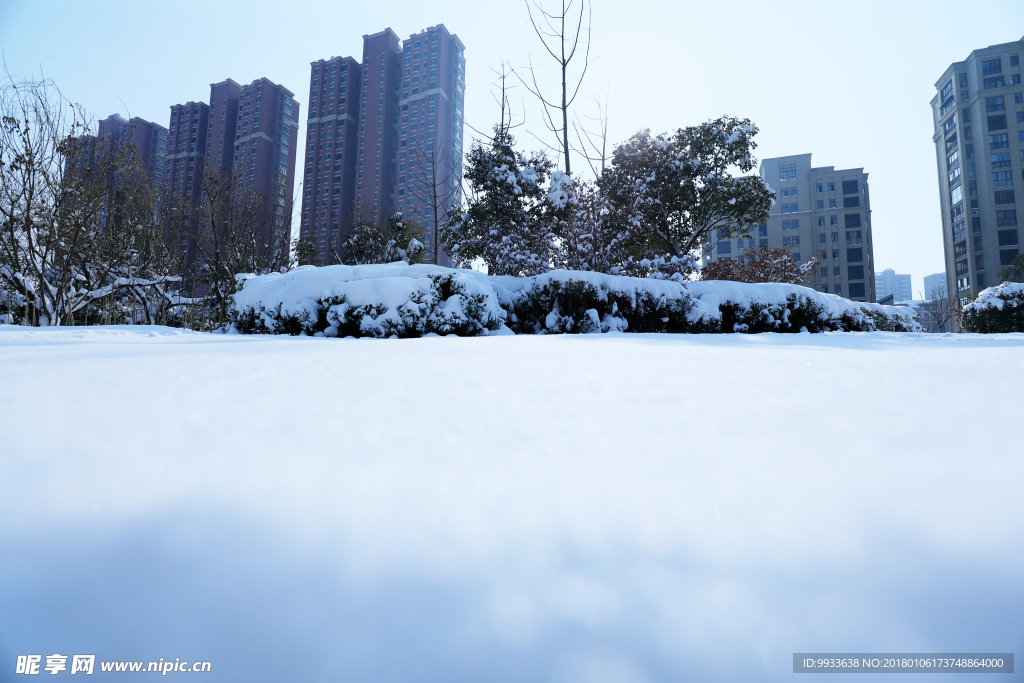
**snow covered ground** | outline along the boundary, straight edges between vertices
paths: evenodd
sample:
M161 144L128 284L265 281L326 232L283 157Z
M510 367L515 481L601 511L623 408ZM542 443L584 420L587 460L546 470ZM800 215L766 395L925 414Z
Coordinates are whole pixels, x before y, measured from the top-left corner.
M211 681L538 681L560 683L789 680L794 652L1024 652L1024 465L1021 442L1024 335L612 335L411 339L387 341L202 335L159 328L0 329L0 680L11 676L16 654L95 653L98 661L175 659L212 661ZM96 672L98 680L136 677Z

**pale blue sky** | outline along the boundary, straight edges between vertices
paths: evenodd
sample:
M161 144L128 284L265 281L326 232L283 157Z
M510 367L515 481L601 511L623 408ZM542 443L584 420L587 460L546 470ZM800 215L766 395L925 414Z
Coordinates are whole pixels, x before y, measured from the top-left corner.
M749 117L760 126L758 158L812 152L815 166L862 167L870 174L876 267L912 273L915 295L923 289L922 276L943 270L938 186L929 103L938 77L950 62L963 59L974 49L1024 36L1024 4L1020 0L920 1L865 0L855 3L804 0L711 2L601 1L593 2L593 63L586 82L595 93L610 93L611 139L621 141L640 128L673 129L725 114ZM292 89L305 110L310 61L335 55L361 56L361 36L390 27L401 37L442 22L467 45L467 124L487 130L498 113L490 95L491 71L505 61L520 67L541 54L522 5L511 2L310 2L300 5L252 0L246 3L182 0L173 3L51 0L0 0L0 48L9 71L16 76L44 72L98 118L118 111L166 124L170 104L209 98L209 84L229 77L243 84L263 75ZM543 134L540 118L528 108L527 127ZM524 147L538 144L522 132Z

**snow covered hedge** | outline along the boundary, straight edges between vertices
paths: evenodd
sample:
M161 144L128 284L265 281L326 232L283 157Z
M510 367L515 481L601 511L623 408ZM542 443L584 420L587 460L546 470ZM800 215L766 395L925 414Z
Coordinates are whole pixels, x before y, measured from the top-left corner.
M679 283L674 281L611 276L591 272L554 271L532 278L491 278L504 308L509 311L508 326L517 333L537 334L620 331L643 332L733 332L756 333L762 332L887 331L916 331L920 328L909 312L901 308L859 303L799 286L779 283L753 284L720 281Z
M694 282L627 277L580 271L553 271L532 277L488 276L474 271L398 263L388 265L305 267L287 273L243 278L230 306L231 330L244 333L317 334L328 336L413 337L430 333L472 336L501 331L505 325L518 334L546 334L620 331L685 333L728 332L919 331L908 308L859 303L796 285L778 283Z
M239 290L233 295L229 310L229 331L248 333L369 337L418 337L430 333L466 336L483 335L500 328L505 317L493 290L482 277L470 271L449 269L431 265L411 265L400 262L391 264L354 266L337 265L324 267L304 266L285 273L239 278Z
M1024 332L1024 283L1004 282L994 287L983 290L975 300L965 305L961 311L960 324L965 331L979 333Z
M708 331L699 316L691 317L696 305L684 285L674 281L608 275L587 271L553 271L530 278L498 277L490 278L498 293L502 305L509 313L507 325L518 334L580 333L618 331L645 332L681 332Z

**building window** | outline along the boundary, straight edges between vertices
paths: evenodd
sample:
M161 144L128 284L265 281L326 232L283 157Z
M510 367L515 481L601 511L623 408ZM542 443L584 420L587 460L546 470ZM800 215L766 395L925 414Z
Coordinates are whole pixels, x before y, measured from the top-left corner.
M823 189L822 183L817 183L816 186L816 191L817 193L821 193L823 191L822 187Z
M1010 159L1010 152L999 152L991 155L991 165L993 169L1000 168L1008 168L1011 166Z
M1000 266L1007 266L1012 265L1013 261L1018 255L1018 249L1007 249L1003 250L1000 250Z
M846 180L842 182L843 193L844 195L857 194L859 191L859 184L857 180Z
M824 208L824 205L823 200L817 200L816 204L816 208L820 210Z
M993 181L994 187L1000 188L1001 187L1012 187L1012 175L1010 171L998 171L993 173Z
M982 64L984 76L989 76L999 74L1001 73L1001 58L983 61Z
M1004 80L1002 76L998 76L994 77L986 78L983 81L983 88L986 90L990 89L994 89L1004 87Z
M826 242L826 234L822 233L818 235L819 240L818 238L819 243L823 243L822 244Z
M782 225L782 229L785 230L789 230L790 228L790 221L783 221Z
M995 204L1000 205L1015 204L1014 191L1012 190L995 191Z
M830 225L838 225L838 218L836 215L832 215L831 217L830 215Z
M855 196L853 197L844 197L843 201L844 203L844 208L852 208L860 206L859 200L859 196Z
M830 198L829 203L829 208L837 208L836 199L834 198Z
M780 167L780 180L796 180L796 173L795 164L781 164Z
M853 280L864 280L864 272L863 265L852 265L848 267L848 279ZM851 294L852 292L852 285L851 287Z
M852 298L861 298L865 297L865 283L850 283L849 288L849 296Z
M790 213L790 205L788 204L785 204L781 205L781 212L782 214L786 214Z
M831 233L831 241L834 242L838 242L839 240L839 232L835 231Z
M1008 147L1008 135L1005 133L1000 134L988 135L990 150L1004 149Z
M992 113L1006 110L1005 109L1005 100L1004 96L996 96L985 99L986 105L986 113Z
M989 130L1005 130L1007 127L1007 119L1005 114L1000 115L995 115L989 116L987 121Z
M839 258L839 250L837 249L833 249L832 252L832 259L834 260L838 260ZM838 240L834 240L832 241L836 241Z
M825 222L825 220L824 216L820 216L819 218L818 216L818 225L820 226L824 226Z
M1000 247L1011 246L1017 246L1019 243L1017 230L1014 229L1010 230L998 230L998 243Z
M829 182L828 185L828 191L830 192L834 192L835 190L835 183L833 182Z
M1009 210L1000 210L996 212L997 223L997 227L1017 226L1017 222L1015 209Z

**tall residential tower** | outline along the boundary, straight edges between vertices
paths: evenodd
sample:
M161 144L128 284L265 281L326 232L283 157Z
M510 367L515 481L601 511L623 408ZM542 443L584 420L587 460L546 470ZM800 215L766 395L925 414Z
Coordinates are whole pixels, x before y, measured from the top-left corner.
M363 37L363 54L361 63L350 57L335 57L311 63L310 108L307 129L301 236L315 243L326 259L356 219L382 220L398 210L425 226L428 234L428 249L437 224L447 220L447 209L461 184L462 169L465 73L464 45L441 24L418 32L402 42L391 28ZM437 215L423 198L431 194L431 185L441 185L436 195L448 199ZM438 253L439 262L447 262L443 254Z
M1016 210L1016 191L1024 192L1024 89L1021 82L1020 56L1024 54L1023 38L1018 41L996 45L973 51L964 61L951 64L935 84L937 94L931 101L940 192L940 200L948 291L963 305L969 297L997 283L999 270L1010 263L1019 253L1018 217Z
M172 106L169 125L170 149L166 187L171 193L187 196L195 206L202 201L203 173L235 174L241 186L257 191L265 197L273 214L275 232L280 238L272 249L288 251L291 239L289 225L297 149L299 110L289 90L263 77L243 86L230 79L210 85L210 103L192 102Z

